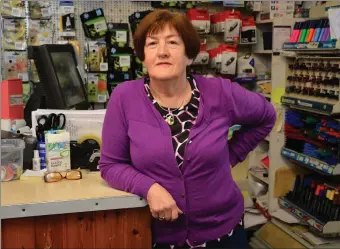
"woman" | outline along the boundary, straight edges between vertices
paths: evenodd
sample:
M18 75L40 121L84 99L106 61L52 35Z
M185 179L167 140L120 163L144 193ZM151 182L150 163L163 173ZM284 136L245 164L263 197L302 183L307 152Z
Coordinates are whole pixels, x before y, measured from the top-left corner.
M102 177L114 188L137 194L147 200L153 217L153 237L154 247L162 248L177 247L243 248L248 247L242 221L244 208L243 197L232 178L230 165L234 166L245 159L248 153L254 149L270 132L275 122L275 113L272 105L261 96L246 90L237 84L221 78L205 78L201 76L187 75L186 69L192 62L199 52L200 42L194 28L184 15L163 10L157 10L145 17L139 25L134 36L135 52L148 71L148 77L123 83L114 89L108 106L103 128L100 167ZM241 124L243 128L228 141L228 129L235 124Z

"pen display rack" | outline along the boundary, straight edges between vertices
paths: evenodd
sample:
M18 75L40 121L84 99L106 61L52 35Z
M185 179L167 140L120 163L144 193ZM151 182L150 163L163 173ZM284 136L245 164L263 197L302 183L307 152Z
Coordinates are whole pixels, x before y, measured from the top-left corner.
M308 225L311 230L316 234L323 237L332 237L339 236L340 234L340 221L322 221L319 219L310 214L306 211L300 207L296 205L284 197L280 197L279 200L279 206L290 213L296 217L305 224Z
M340 88L339 84L340 70L340 57L303 56L299 56L296 58L290 60L287 66L286 83L285 95L281 99L282 103L298 109L304 109L315 112L329 115L340 114L340 107L339 96Z
M325 177L318 174L309 174L296 176L293 189L284 196L279 198L279 205L302 221L310 227L312 231L318 235L335 237L340 235L340 199L339 188L340 186L334 178L330 180Z
M284 128L285 138L285 142L284 147L281 152L283 156L301 165L325 175L340 175L340 122L329 117L315 114L311 114L303 111L291 110L287 110L285 116L285 124Z

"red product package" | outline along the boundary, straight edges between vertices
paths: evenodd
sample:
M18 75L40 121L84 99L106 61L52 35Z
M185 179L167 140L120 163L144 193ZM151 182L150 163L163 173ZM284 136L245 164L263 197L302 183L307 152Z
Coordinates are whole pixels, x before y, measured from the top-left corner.
M16 120L17 119L24 119L24 115L23 94L23 87L22 80L20 79L7 79L9 80L4 80L1 84L1 95L2 113L1 118L4 119Z
M243 44L251 44L256 43L256 27L255 20L253 16L245 16L247 17L242 17L242 22L240 38L240 43Z
M226 17L224 24L224 41L229 42L238 42L239 40L240 31L241 21L241 16L239 11L228 11L225 13Z
M193 25L199 33L200 32L209 33L210 29L210 17L207 9L189 9L187 13L187 18L191 21Z

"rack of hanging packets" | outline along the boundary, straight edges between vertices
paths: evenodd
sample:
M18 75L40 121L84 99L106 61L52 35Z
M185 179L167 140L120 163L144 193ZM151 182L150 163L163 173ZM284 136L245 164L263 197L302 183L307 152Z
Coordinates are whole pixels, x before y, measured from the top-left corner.
M340 75L340 42L327 37L321 41L297 42L291 41L284 44L281 56L285 56L285 75L286 79L285 92L280 101L285 107L285 114L284 133L285 141L280 154L293 163L294 167L302 167L305 173L296 176L291 190L284 196L279 197L279 206L299 219L303 224L307 225L314 234L321 237L340 237L340 119L339 79ZM293 30L292 36L297 34ZM316 34L308 34L312 37Z

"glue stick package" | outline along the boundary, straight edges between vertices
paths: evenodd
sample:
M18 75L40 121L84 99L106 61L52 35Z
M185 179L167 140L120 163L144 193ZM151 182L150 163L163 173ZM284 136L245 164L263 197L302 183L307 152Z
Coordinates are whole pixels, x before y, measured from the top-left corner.
M71 169L70 150L70 133L65 131L59 130L60 131L45 134L46 152L46 164L48 172L61 172L66 171Z

